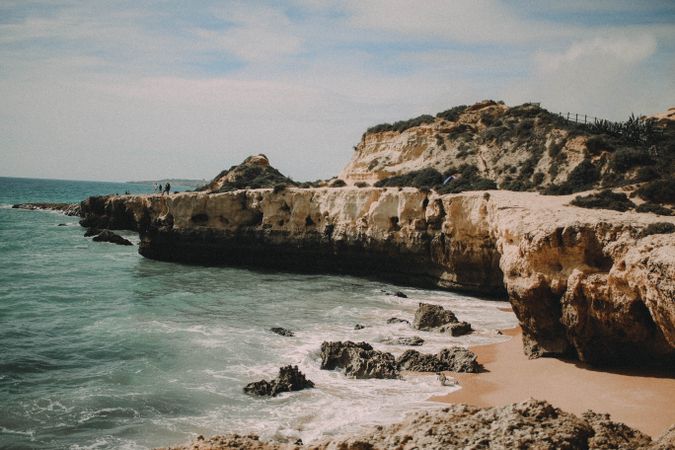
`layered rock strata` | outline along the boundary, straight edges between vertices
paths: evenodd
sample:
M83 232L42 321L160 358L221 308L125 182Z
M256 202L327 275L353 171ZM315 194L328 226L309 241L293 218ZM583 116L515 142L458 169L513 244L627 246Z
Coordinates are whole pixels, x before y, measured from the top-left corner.
M413 285L463 290L508 297L522 326L526 353L533 355L577 355L581 360L596 363L675 363L675 234L643 234L648 225L660 221L675 223L675 218L658 218L649 214L583 209L567 206L571 196L542 197L537 194L496 191L442 195L411 188L379 188L305 189L289 188L278 192L268 189L237 191L217 194L185 193L167 196L93 197L82 203L83 225L112 229L119 228L138 230L141 236L140 253L148 258L193 263L247 265L297 270L340 272L379 277Z

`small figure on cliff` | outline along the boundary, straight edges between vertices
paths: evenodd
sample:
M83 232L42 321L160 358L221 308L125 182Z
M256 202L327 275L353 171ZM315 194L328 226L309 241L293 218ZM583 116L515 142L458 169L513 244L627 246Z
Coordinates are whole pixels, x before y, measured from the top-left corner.
M166 194L170 194L170 191L171 187L170 183L167 182L165 186L164 191Z
M160 183L158 186L158 192L161 194L163 191L163 184Z

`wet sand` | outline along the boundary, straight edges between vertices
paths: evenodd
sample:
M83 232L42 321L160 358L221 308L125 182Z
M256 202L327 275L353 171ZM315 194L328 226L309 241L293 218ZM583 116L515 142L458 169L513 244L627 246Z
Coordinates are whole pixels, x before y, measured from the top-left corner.
M523 354L520 327L503 333L513 337L507 342L471 348L487 371L479 374L452 374L463 388L446 396L434 397L431 400L451 403L466 403L482 407L489 406L500 406L533 398L545 400L557 407L578 415L589 409L599 413L609 413L615 421L622 422L653 437L659 437L670 425L675 423L675 374L640 371L599 371L575 361L565 361L551 358L529 359Z

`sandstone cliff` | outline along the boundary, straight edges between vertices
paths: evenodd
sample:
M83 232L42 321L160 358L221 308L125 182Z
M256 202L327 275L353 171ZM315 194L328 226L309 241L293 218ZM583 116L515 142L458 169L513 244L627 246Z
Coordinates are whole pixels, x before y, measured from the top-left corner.
M444 179L466 167L474 169L480 177L495 183L497 188L518 191L543 191L566 194L596 188L615 187L666 179L671 192L667 198L643 198L660 203L675 203L675 181L672 177L675 170L675 115L663 114L640 119L632 118L625 123L597 122L579 124L547 111L536 104L526 104L514 107L488 100L469 106L459 106L432 116L421 116L411 120L374 126L367 130L356 147L352 159L339 176L349 184L360 183L373 184L388 178L426 169L433 169ZM439 181L428 181L429 188L440 185Z
M265 266L287 269L314 270L376 276L410 284L458 289L508 297L523 327L526 352L532 356L575 354L581 360L596 363L674 363L675 353L675 234L646 234L649 225L658 221L675 224L675 218L660 219L650 214L582 209L566 205L571 197L543 197L538 194L497 191L443 195L411 188L325 188L309 189L289 188L279 191L268 189L236 191L216 194L185 193L168 196L127 196L90 198L82 204L84 226L137 229L141 235L140 253L149 258L197 263Z

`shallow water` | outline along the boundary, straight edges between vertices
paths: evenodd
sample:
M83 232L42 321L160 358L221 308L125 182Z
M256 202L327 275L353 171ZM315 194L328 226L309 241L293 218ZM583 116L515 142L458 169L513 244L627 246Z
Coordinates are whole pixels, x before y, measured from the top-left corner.
M366 424L392 422L411 409L440 406L424 399L454 389L440 386L435 376L408 376L402 380L350 380L337 371L319 371L319 347L323 340L363 340L397 355L409 348L381 343L389 337L420 335L427 342L417 350L433 353L449 345L474 345L502 340L495 330L516 325L514 314L498 310L500 304L451 293L397 287L389 284L343 276L307 275L181 265L142 259L135 248L95 242L83 237L77 219L55 213L9 209L12 203L31 201L77 201L88 195L116 192L148 193L151 187L125 184L12 179L0 178L0 409L0 448L144 448L185 442L199 434L208 435L230 431L251 432L282 440L311 439L348 432ZM389 316L411 320L419 301L444 304L478 331L458 339L414 330L405 324L385 324ZM279 366L296 363L317 388L268 399L256 399L243 394L242 387L249 382L276 376ZM268 331L273 325L293 329L295 337L282 337ZM383 291L405 291L409 299L386 295ZM134 243L139 241L135 234L125 233ZM356 322L367 327L355 332Z

